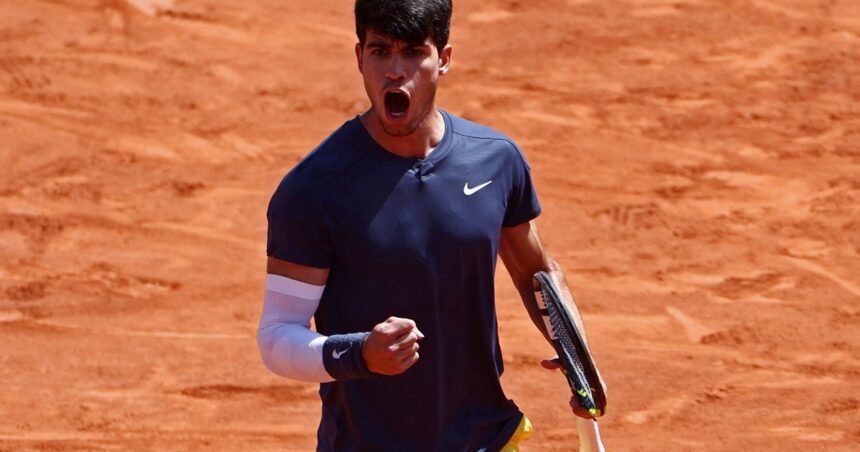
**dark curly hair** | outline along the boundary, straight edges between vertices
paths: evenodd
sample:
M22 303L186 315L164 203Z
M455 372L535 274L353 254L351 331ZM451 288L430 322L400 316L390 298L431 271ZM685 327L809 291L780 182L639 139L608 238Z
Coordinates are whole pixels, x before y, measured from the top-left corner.
M378 33L383 34L391 38L411 43L419 43L429 36L440 52L447 45L450 32L450 22L452 11L452 0L356 0L355 7L356 32L360 45L364 46L367 31L371 29Z

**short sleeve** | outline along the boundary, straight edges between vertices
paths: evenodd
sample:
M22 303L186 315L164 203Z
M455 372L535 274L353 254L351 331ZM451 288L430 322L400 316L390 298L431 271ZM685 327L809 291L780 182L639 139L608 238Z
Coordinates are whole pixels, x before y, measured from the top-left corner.
M294 178L292 173L284 179L273 195L269 204L267 215L268 222L267 255L301 265L322 268L330 268L332 260L332 238L331 224L325 213L325 207L318 190L302 184L300 178Z
M504 219L503 224L504 227L513 227L531 220L539 216L542 211L535 188L532 182L529 165L525 157L517 146L511 143L516 155L511 161L512 184Z

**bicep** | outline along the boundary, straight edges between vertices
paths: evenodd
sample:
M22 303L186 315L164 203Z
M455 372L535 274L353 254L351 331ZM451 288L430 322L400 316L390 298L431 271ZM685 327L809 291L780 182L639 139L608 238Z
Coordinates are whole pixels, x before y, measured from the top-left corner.
M329 268L319 268L298 264L284 260L269 256L267 262L267 273L272 274L279 275L305 283L320 286L326 285L329 273Z

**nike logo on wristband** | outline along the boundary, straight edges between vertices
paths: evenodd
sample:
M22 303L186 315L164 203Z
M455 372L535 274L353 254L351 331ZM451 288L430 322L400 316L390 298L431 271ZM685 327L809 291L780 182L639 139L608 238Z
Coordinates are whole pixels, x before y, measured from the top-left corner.
M470 196L488 185L493 181L491 180L472 188L469 187L468 182L464 185L463 191L465 195Z
M332 350L332 357L336 360L340 359L340 357L348 351L351 347L351 346L342 351Z

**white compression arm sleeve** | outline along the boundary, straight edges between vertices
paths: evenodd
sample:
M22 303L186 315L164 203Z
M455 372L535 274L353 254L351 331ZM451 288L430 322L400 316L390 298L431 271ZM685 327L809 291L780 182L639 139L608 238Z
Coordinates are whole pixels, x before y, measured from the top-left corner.
M325 286L316 286L298 281L279 275L267 274L264 301L261 319L257 334L257 340L262 359L267 368L276 374L287 378L311 382L329 382L335 380L325 369L323 359L323 346L328 338L310 329L310 321L318 306Z

